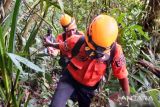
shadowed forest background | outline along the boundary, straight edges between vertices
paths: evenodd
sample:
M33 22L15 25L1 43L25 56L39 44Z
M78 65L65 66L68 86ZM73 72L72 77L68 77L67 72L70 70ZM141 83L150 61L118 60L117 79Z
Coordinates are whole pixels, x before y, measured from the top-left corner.
M45 47L43 46L42 39L47 33L47 29L51 27L53 36L55 37L60 33L64 31L59 23L59 19L63 12L75 17L78 29L85 33L88 25L89 25L93 18L99 14L107 14L112 16L117 20L119 27L118 43L122 45L126 59L127 67L129 74L130 89L132 95L150 97L152 98L152 107L160 107L160 35L160 0L0 0L0 72L0 107L40 107L49 105L61 73L61 68L58 63L59 56L50 56L44 51ZM92 107L115 107L116 105L112 99L116 93L121 91L118 80L113 77L110 70L109 77L101 82L101 88L97 90L95 98L93 100ZM147 102L143 101L144 105L139 101L134 102L134 107L144 107ZM67 104L70 107L77 107L77 104L69 100ZM106 84L105 81L109 81Z

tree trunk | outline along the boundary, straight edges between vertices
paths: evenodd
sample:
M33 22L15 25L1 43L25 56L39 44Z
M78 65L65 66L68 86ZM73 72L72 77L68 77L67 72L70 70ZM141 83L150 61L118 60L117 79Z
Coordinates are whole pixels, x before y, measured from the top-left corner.
M146 68L154 74L159 78L160 78L160 68L158 67L157 67L150 62L149 62L145 60L141 60L137 62L139 63L139 64Z

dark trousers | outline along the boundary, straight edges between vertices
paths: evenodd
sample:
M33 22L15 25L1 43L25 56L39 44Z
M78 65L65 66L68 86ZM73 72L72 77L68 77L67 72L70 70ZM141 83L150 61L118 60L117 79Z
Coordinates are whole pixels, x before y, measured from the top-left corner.
M67 100L69 99L73 92L76 93L77 100L79 105L79 107L89 107L91 102L91 98L92 99L94 95L94 91L97 87L99 85L97 85L93 87L89 87L82 85L73 79L73 78L68 71L64 71L61 78L60 79L58 84L57 89L56 89L52 99L50 107L65 107Z

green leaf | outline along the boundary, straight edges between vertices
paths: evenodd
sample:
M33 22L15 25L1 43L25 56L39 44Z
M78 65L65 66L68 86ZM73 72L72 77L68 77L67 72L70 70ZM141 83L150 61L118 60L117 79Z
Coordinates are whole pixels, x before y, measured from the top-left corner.
M17 68L22 72L23 72L22 66L21 65L17 59L15 58L14 54L12 54L8 53L8 55Z
M8 15L6 20L4 22L2 27L3 35L5 35L10 28L11 23L13 14L13 11L12 13Z
M12 98L14 107L18 107L16 96L14 93L14 92L11 94Z
M12 19L11 29L10 34L9 43L8 48L8 52L14 53L14 50L15 46L14 46L16 42L15 41L16 30L17 26L16 28L17 24L18 16L20 6L21 0L16 0L16 1L13 14ZM10 72L11 75L12 71L12 61L10 60L9 59L7 63L9 64L7 65L9 69L10 68L9 72Z
M6 51L5 48L4 40L3 37L2 32L2 28L0 24L0 66L1 70L4 70L5 68L5 60L4 56Z
M121 24L124 29L125 25L124 19L126 15L125 13L122 13L118 16L117 21L117 22Z
M155 105L155 107L160 107L160 91L156 89L154 89L148 92L153 99L153 101Z
M131 94L132 93L136 94L134 93L136 93L136 89L134 87L130 87Z
M25 47L24 48L24 52L28 52L29 50L29 48L33 43L35 39L36 35L38 31L38 28L36 28L36 24L37 25L36 23L33 29L27 42L26 43Z
M143 42L142 40L136 40L135 42L135 46L141 45Z
M6 98L4 90L1 86L0 84L0 94L4 101L5 99L6 101Z
M8 53L8 55L16 66L20 71L22 71L22 67L21 67L19 62L20 62L32 69L36 71L40 71L43 72L43 70L36 65L32 63L32 62L27 59L17 55L10 53Z
M50 85L52 82L53 81L50 73L45 73L45 78L48 82Z
M150 40L149 35L148 37L147 33L144 32L142 28L142 26L138 25L132 25L130 28L135 30L145 38L145 39Z
M2 33L2 28L0 24L0 70L2 74L2 77L4 81L5 89L7 92L8 95L9 93L9 80L10 82L8 75L7 76L6 65L6 61L5 63L6 59L6 53L4 41Z
M23 101L24 94L23 93L19 93L18 97L17 98L18 102L17 100L18 107L20 107L21 103L22 99Z
M145 74L143 72L139 72L141 78L144 82L146 84L147 88L151 88L150 85L151 85L148 81Z
M139 77L135 75L129 74L129 76L130 76L137 81L146 87L147 87L147 86Z
M61 7L56 3L58 2L53 2L49 0L43 0L49 3L46 4L50 5L54 5L53 6L59 9L61 9ZM64 10L64 13L68 13L67 14L71 15L71 11Z
M9 45L9 50L7 51L12 52L14 52L14 49L15 37L16 30L17 26L16 28L18 16L20 4L21 2L21 0L16 0L15 7L14 6L14 11L12 19L11 32L10 31Z
M148 55L144 52L142 50L143 55L143 59L144 58L149 61L152 62L153 61L151 57L149 56L151 55Z
M131 85L130 88L131 93L136 93L135 85L135 81L134 83L133 78L129 78L129 81Z
M64 13L64 9L63 2L62 0L58 0L59 5L61 9L62 13Z

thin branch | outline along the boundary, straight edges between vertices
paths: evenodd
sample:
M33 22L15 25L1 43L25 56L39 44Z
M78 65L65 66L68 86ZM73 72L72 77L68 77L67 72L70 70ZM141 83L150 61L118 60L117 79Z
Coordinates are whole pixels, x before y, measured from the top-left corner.
M37 15L37 16L41 18L41 21L42 19L45 23L54 28L50 23L46 21L43 17L36 12L33 11L33 13ZM25 2L27 1L23 2L28 9L29 10L31 11L32 8Z
M52 16L52 20L51 21L53 26L56 31L56 34L58 34L58 31L55 25L54 24L54 19L53 21L54 17L54 13Z

